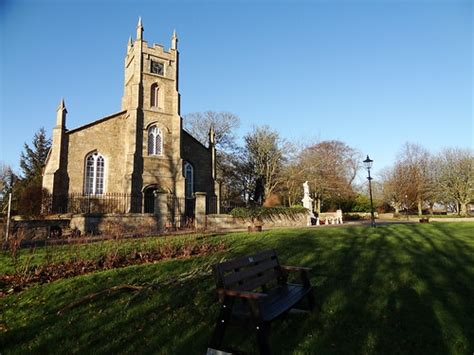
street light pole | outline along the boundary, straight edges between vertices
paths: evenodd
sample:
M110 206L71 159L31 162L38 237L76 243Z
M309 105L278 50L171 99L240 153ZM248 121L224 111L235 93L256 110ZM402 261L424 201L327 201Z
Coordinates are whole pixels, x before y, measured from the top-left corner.
M370 174L370 170L373 162L374 161L370 159L368 155L367 156L366 160L363 161L368 171L368 175L369 187L370 203L371 207L371 227L376 227L375 220L373 204L372 190L371 186L371 182L372 178Z
M407 194L405 194L405 206L406 218L407 222L409 219L408 206L408 202L407 198L408 198Z

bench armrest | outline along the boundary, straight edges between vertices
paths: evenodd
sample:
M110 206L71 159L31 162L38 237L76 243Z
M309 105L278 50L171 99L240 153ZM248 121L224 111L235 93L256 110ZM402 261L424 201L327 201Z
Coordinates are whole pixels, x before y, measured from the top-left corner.
M225 296L241 298L252 299L259 299L269 296L266 294L262 293L248 292L244 291L228 290L220 288L216 290L220 298L222 298Z
M288 278L288 273L291 272L299 272L300 276L302 282L305 287L310 287L311 285L309 280L308 273L313 269L309 267L290 266L286 266L280 265L281 269L284 276L283 277L284 282L287 282Z
M294 272L303 271L308 272L312 270L312 268L310 267L292 266L285 266L281 265L281 268L286 271L289 272Z

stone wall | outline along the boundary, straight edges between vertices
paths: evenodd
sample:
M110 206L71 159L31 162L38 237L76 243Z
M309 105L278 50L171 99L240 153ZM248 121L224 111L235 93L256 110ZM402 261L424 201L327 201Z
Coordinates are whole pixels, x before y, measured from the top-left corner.
M114 214L90 215L82 214L72 216L70 223L70 228L79 230L83 234L95 234L116 235L120 236L124 234L135 234L140 235L152 233L157 233L159 230L157 217L152 214L122 214L120 215Z
M151 214L111 214L95 215L80 214L76 215L58 215L54 218L30 220L17 217L11 221L10 235L16 234L21 236L22 241L53 239L71 237L88 234L102 234L110 236L118 236L135 234L142 235L152 233L158 233L160 230L157 217Z
M36 240L40 240L47 239L51 237L60 237L64 233L69 230L70 219L66 217L62 218L58 216L57 218L43 219L32 220L17 218L13 219L10 225L10 236L15 235L19 236L23 241Z
M224 214L217 215L216 213L212 215L207 215L206 224L206 229L210 231L215 231L237 229L247 229L248 226L252 225L251 219L245 218L234 217L230 215ZM308 215L304 213L299 213L292 215L283 215L283 214L264 217L261 222L256 222L255 225L262 225L263 229L275 227L306 227Z

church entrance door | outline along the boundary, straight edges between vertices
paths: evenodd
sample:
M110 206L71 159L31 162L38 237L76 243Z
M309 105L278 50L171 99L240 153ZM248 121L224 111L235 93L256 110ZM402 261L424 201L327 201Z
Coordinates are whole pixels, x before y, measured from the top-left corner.
M158 189L155 187L149 187L144 190L144 213L154 213L155 199L155 197L154 192Z

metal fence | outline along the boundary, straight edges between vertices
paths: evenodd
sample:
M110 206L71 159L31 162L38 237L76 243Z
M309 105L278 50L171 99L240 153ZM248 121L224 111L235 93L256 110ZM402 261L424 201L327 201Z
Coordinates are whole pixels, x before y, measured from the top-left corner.
M155 203L155 196L151 194L141 193L134 194L118 193L109 193L98 195L88 195L80 193L71 193L66 195L58 195L44 194L42 200L42 211L44 214L61 213L71 213L75 214L88 213L106 214L141 213L154 213ZM196 199L192 198L177 197L173 195L168 195L167 203L169 219L171 224L179 226L185 226L194 223ZM206 199L206 214L226 214L236 207L246 207L245 201L236 199L232 200L228 199L219 200L216 196L208 196Z
M114 213L118 214L122 213L141 212L141 207L145 201L143 201L143 194L108 193L99 195L88 195L80 193L72 193L65 195L57 195L45 194L42 198L42 210L44 214L59 213L72 213L76 214L85 213L98 213L102 214L109 213Z
M181 229L185 228L194 228L195 210L195 198L185 198L169 195L167 203L168 209L168 225L177 228Z
M219 200L216 196L208 196L206 203L206 214L218 214L216 213L224 214L228 214L233 209L239 207L246 207L245 201L237 199L223 199Z

